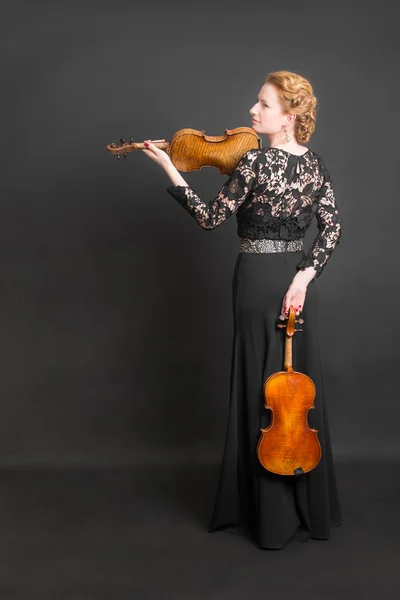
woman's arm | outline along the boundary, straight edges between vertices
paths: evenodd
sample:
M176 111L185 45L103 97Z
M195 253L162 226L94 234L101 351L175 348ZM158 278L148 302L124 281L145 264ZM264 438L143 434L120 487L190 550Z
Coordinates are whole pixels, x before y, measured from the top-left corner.
M306 269L303 271L299 271L296 276L300 273L305 273L305 270L314 269L316 278L320 276L325 266L333 251L339 243L342 233L342 227L337 204L330 174L321 158L322 171L324 175L323 185L318 191L316 218L319 232L313 242L306 256L297 265L297 269Z
M169 162L164 168L164 170L169 177L171 181L174 186L188 186L189 188L189 185L181 175L172 162Z
M175 185L167 186L167 192L175 198L178 202L197 222L204 230L213 230L234 214L247 198L257 182L257 166L259 153L258 149L251 149L244 154L229 178L224 184L214 199L208 203L202 200L194 189L188 185L178 172L172 163L164 165L164 169Z
M309 266L304 268L303 270L299 270L296 274L293 279L293 283L295 283L301 287L302 286L306 288L310 282L317 276L317 272L313 266Z
M297 271L282 301L281 314L280 318L283 319L288 313L288 309L291 304L295 305L296 314L300 314L304 307L307 287L311 280L320 276L335 247L338 245L342 231L339 213L330 175L322 160L321 163L324 178L322 187L318 190L316 215L319 232L312 244L307 254L296 266Z

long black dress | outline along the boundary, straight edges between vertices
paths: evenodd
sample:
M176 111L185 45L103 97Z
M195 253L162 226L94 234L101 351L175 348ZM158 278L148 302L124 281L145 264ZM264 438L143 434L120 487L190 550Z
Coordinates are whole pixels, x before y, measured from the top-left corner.
M343 523L334 468L324 393L317 324L318 297L317 281L341 236L341 224L330 175L321 156L309 149L302 156L277 148L259 148L246 152L214 200L209 203L203 202L191 186L168 186L167 190L196 220L203 229L214 229L236 212L238 237L251 240L268 239L298 240L303 238L315 214L319 231L307 254L304 250L262 253L239 252L233 274L233 304L234 330L232 351L229 413L217 495L209 531L225 530L252 537L261 548L282 548L291 540L330 539L331 527ZM309 426L317 429L323 457L316 468L300 477L276 475L266 470L258 460L256 450L261 428L268 426L272 414L264 408L263 384L269 375L283 369L285 329L277 328L283 298L297 271L311 265L317 273L308 286L301 316L304 320L303 331L292 336L294 370L307 374L316 385L315 408L308 413Z

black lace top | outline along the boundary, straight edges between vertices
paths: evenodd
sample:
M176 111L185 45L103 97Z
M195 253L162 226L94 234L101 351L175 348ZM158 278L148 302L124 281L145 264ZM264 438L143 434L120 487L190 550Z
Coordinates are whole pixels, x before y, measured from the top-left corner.
M297 264L297 270L312 266L316 271L315 278L319 276L341 237L341 225L337 205L330 175L322 159L317 153L310 150L299 156L278 148L263 148L248 150L240 160L237 166L214 199L208 203L203 201L191 186L167 186L167 190L195 219L200 226L206 230L215 229L236 212L237 222L237 233L239 237L253 239L261 238L292 240L303 238L315 214L319 231L305 257Z

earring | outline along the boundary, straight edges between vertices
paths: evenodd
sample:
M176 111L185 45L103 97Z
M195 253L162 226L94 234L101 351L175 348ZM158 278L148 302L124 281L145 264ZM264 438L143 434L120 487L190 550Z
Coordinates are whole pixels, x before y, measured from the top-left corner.
M285 137L284 141L286 142L284 143L287 143L291 141L291 137L289 136L287 132L287 128L285 127L284 126Z

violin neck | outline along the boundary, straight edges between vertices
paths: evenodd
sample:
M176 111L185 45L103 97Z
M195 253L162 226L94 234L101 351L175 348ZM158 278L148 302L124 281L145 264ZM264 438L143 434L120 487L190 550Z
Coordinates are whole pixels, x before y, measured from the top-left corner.
M286 334L285 338L285 342L284 361L284 371L286 371L290 369L288 368L292 368L292 336Z

